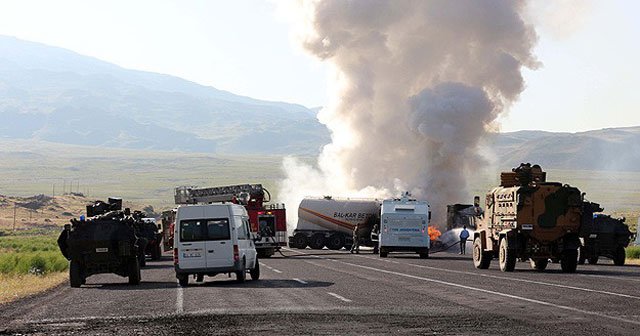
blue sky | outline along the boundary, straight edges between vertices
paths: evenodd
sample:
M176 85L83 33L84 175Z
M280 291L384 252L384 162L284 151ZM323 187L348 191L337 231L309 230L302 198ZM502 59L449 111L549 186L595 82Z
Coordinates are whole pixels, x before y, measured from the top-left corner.
M298 103L311 107L323 105L327 100L327 67L306 54L292 42L289 24L277 15L275 2L259 0L230 1L178 0L95 1L59 0L5 0L0 3L0 34L62 47L129 68L171 74L206 85L257 98ZM554 131L578 131L598 128L640 125L640 95L636 92L640 78L640 21L636 18L640 10L640 1L582 1L560 0L558 6L534 10L533 15L540 38L536 53L543 66L533 71L525 70L526 89L519 100L501 120L503 130L539 129Z

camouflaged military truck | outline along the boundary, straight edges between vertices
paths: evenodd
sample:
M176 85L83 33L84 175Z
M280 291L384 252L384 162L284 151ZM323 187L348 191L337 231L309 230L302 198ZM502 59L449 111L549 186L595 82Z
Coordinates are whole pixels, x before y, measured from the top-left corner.
M108 203L99 201L87 207L88 218L72 219L71 224L67 224L58 239L58 244L63 255L70 261L69 278L71 287L79 287L85 283L86 278L92 275L102 273L114 273L128 278L129 284L139 285L141 279L139 258L140 252L135 226L135 220L128 209L121 210L122 203L120 199L110 199Z
M474 234L473 261L476 268L483 269L488 268L493 258L497 256L501 271L510 272L514 270L518 259L529 260L533 269L543 271L547 266L549 259L559 258L563 272L575 272L577 265L578 250L580 243L578 234L581 226L581 220L583 196L579 189L558 182L546 182L546 174L539 165L523 164L509 172L501 173L501 185L486 195L485 215L479 222Z

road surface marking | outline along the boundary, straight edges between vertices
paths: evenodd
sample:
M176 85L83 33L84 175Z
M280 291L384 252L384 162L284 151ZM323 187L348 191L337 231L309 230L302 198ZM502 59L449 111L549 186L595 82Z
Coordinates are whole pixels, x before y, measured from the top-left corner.
M640 300L640 297L626 294L619 293L585 288L551 283L525 279L510 277L504 277L480 273L463 271L453 270L429 266L419 265L411 263L406 264L414 267L442 271L452 273L470 275L478 276L488 278L501 279L513 281L561 288L602 294L621 297ZM380 259L363 256L359 257L375 260L385 261Z
M293 280L300 283L304 285L308 284L308 282L302 280L297 278L293 278Z
M335 293L329 292L326 293L344 302L352 302L352 300L346 298Z
M630 320L618 317L572 307L556 304L549 302L524 297L475 287L428 278L399 272L381 269L342 261L337 260L339 263L372 271L382 273L394 275L398 276L442 285L452 287L475 291L508 298L560 309L598 317L604 318L636 325L640 325L640 321L634 320ZM330 258L315 256L320 259L327 260L331 260ZM306 253L297 251L293 251L301 254L310 255Z
M267 265L261 262L260 261L260 265L274 272L279 274L283 273L283 272Z
M184 310L183 307L184 300L183 297L183 288L178 284L177 290L176 309L176 314L182 314Z
M635 279L627 277L622 278L620 277L608 276L604 275L588 274L576 274L577 276L588 277L604 278L618 280L631 281L636 282L640 282L640 279Z

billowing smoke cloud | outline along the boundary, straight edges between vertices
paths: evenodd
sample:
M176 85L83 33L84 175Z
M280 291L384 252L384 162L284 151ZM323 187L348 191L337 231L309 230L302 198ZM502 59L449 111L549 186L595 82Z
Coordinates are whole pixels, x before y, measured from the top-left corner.
M446 204L470 201L465 180L484 162L477 150L478 143L506 107L517 98L524 87L521 68L537 66L531 50L537 39L534 30L523 21L524 5L522 1L375 0L361 1L297 1L293 17L300 19L297 26L303 49L332 65L334 74L330 89L331 102L319 113L319 118L332 132L332 143L324 147L315 166L289 157L283 162L287 177L281 184L279 197L294 208L305 195L380 197L397 195L406 190L418 198L430 201L435 217L443 218Z

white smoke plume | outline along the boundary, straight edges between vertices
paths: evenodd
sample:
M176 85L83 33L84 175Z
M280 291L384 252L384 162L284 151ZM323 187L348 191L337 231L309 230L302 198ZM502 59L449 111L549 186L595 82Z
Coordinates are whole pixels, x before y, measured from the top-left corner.
M300 1L295 3L292 17L298 20L296 28L304 49L332 66L334 74L330 87L330 104L319 113L319 118L331 131L332 143L324 147L315 165L305 164L293 158L284 159L284 167L287 177L280 185L280 196L292 209L307 195L328 195L348 197L381 197L396 196L407 189L417 198L429 201L436 218L444 218L447 204L471 201L466 182L484 161L477 151L477 145L489 128L495 128L496 119L525 89L521 71L523 67L535 68L537 64L532 49L536 41L535 30L522 19L525 8L523 1L374 0L362 1L328 0L324 1Z

